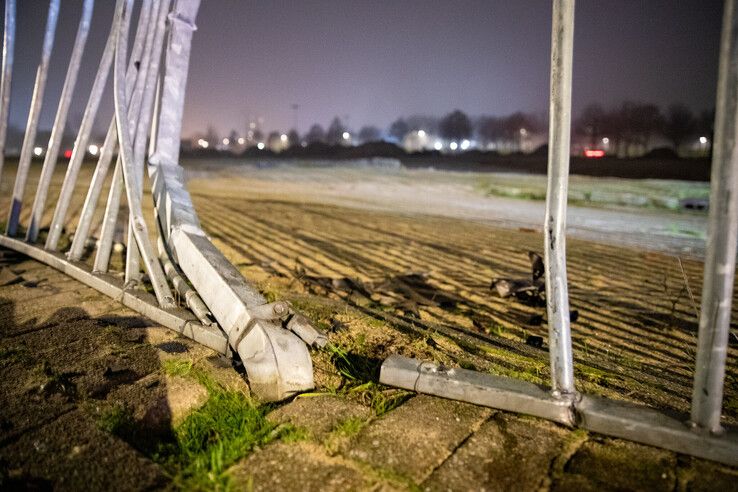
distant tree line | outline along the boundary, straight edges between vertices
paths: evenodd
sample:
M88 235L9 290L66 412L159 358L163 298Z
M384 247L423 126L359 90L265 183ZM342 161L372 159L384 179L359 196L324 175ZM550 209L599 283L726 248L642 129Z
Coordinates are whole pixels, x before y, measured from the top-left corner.
M548 123L546 115L517 112L502 116L483 115L472 117L457 109L441 117L425 115L414 115L398 118L384 130L372 125L366 125L353 132L340 117L334 117L326 129L316 122L301 136L294 128L286 133L274 131L265 135L258 129L249 130L246 140L232 131L226 140L232 144L244 141L246 146L261 143L268 148L279 151L295 145L325 144L330 145L351 145L386 140L407 145L407 138L415 139L416 148L448 148L455 149L454 142L461 149L473 148L492 149L507 152L532 151L531 143L545 143ZM712 141L714 110L696 114L683 104L672 104L664 110L653 104L626 101L609 108L595 103L587 105L572 121L573 140L585 147L606 148L608 152L624 157L642 155L655 146L668 142L677 153L701 140L703 144ZM204 138L210 142L220 142L213 128L209 127ZM422 145L417 144L419 139L423 140Z

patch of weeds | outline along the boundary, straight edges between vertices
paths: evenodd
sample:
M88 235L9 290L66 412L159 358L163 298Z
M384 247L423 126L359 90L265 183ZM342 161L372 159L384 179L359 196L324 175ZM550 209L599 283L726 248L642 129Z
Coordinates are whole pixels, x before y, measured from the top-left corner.
M192 375L193 371L193 362L189 360L175 359L164 360L162 365L165 373L168 375L173 376L187 377Z
M467 359L460 359L458 363L461 368L463 369L472 370L476 371L477 369L476 365Z
M323 441L323 445L327 453L332 455L336 453L341 443L349 440L360 432L363 428L367 426L370 420L356 417L350 417L338 423L331 432L327 435Z
M303 427L292 425L294 424L283 424L276 429L279 435L280 440L285 443L293 443L305 441L311 439L311 434L309 430Z
M135 422L131 410L127 407L119 403L117 403L102 410L96 419L96 423L99 428L104 431L120 437L125 437L130 435L135 429Z
M0 348L0 363L7 364L11 364L17 362L22 362L30 360L27 349L24 347L10 347L8 348Z
M272 408L267 405L260 405L239 391L226 389L210 377L207 372L187 360L170 359L163 362L164 371L170 375L195 379L208 389L209 396L205 404L191 413L174 429L171 442L161 444L153 456L154 460L164 466L176 487L189 490L226 490L230 488L230 478L227 473L228 468L238 460L244 457L257 446L263 446L277 439L283 439L287 442L295 442L309 438L307 430L290 425L278 425L267 420L266 415Z
M583 364L576 364L575 368L582 378L583 380L598 386L605 387L609 387L613 385L618 381L617 377L605 371Z
M398 406L408 399L412 394L403 390L388 388L378 383L379 373L382 361L380 359L372 358L349 352L334 344L330 344L325 348L330 354L330 360L340 375L344 378L344 382L340 388L335 391L336 394L353 398L372 409L376 415L380 416Z
M226 472L229 466L252 450L255 446L262 446L278 438L280 434L275 425L266 419L266 409L257 405L240 392L220 389L212 392L204 405L187 416L183 422L174 429L174 442L162 445L153 458L160 463L170 472L175 486L191 490L224 490L230 487L230 479Z

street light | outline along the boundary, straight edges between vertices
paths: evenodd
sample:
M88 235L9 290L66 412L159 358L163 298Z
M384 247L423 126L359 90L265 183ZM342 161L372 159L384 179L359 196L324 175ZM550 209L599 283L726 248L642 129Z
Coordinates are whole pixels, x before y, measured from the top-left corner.
M230 144L230 142L229 138L223 138L222 141L223 145L227 145L226 146Z
M418 136L421 138L425 138L426 136L426 132L422 129L418 131Z
M263 142L259 142L257 145L257 147L259 150L263 150L265 148L265 144Z
M434 144L434 149L440 151L443 147L443 146L442 142L438 141L437 140Z
M467 150L470 146L471 144L469 140L466 139L462 141L461 145L461 149L463 150Z
M88 146L88 151L90 155L95 156L97 155L99 151L99 147L97 145L93 144L92 144Z
M455 142L451 142L449 146L452 151L453 151L457 150L458 146L459 145Z
M244 145L245 143L245 139L243 137L239 137L238 140L237 139L239 145Z
M610 141L608 137L604 137L603 139L602 137L602 143L606 145L608 145Z
M700 144L704 145L707 144L708 138L704 136L702 136L699 138Z
M283 143L286 143L288 139L288 136L285 134L281 134L280 139Z
M344 140L349 140L350 138L350 133L346 131L347 132L343 132L342 136Z
M43 148L41 147L34 147L33 152L34 155L38 157L39 156L41 156L43 152Z

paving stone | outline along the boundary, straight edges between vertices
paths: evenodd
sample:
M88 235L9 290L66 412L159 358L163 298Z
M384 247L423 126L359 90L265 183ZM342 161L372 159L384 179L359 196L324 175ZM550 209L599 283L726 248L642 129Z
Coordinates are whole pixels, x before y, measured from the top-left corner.
M464 403L422 395L413 398L363 430L344 453L347 457L361 461L381 470L388 470L419 483L425 479L454 452L456 448L492 414L492 410Z
M716 463L690 458L685 458L690 460L691 465L685 473L687 480L680 484L679 490L687 490L695 492L706 492L718 490L722 492L738 491L738 469L727 467Z
M307 429L315 439L324 436L334 429L336 425L350 418L368 419L372 413L370 409L356 402L333 396L322 396L320 397L310 397L298 398L287 404L273 411L268 415L269 419L279 423L288 422L299 427Z
M99 429L93 420L80 411L74 411L64 415L35 432L26 433L10 445L0 449L0 489L35 488L62 490L142 490L164 485L166 479L159 467L145 458L123 441Z
M566 473L579 475L588 479L600 489L615 490L630 490L669 491L674 490L676 483L676 455L671 452L622 440L604 438L584 443L571 459L566 468Z
M235 489L261 491L290 490L311 491L331 491L368 490L373 484L360 470L341 459L327 457L319 445L303 442L294 444L276 443L254 453L229 469L234 482Z
M512 414L497 413L494 417L486 422L447 460L435 471L423 485L423 489L436 491L467 490L501 491L506 490L536 490L541 488L548 482L552 461L560 454L570 432L545 420L517 416Z

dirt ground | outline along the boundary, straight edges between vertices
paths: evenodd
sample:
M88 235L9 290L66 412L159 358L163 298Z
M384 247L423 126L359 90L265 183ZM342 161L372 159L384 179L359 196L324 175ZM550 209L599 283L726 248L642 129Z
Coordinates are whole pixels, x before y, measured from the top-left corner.
M207 417L205 428L216 429L227 411L211 412L226 395L237 394L238 405L251 408L249 390L240 373L210 351L168 332L49 268L9 252L2 252L0 359L0 485L8 488L115 489L228 487L264 490L619 490L736 490L738 471L666 451L565 428L541 420L387 388L375 383L380 362L395 353L545 384L549 378L544 308L497 296L489 287L493 278L529 276L528 251L542 251L542 235L534 228L502 228L472 220L314 203L307 194L255 188L244 176L193 180L190 189L203 226L218 248L271 299L288 299L330 333L331 349L314 353L316 391L280 405L252 404L266 418L250 434L267 433L250 444L210 433L191 452L180 436ZM572 327L578 389L683 414L689 409L702 265L698 259L574 239L567 242L571 303L578 316ZM733 326L725 391L725 423L738 424L738 339ZM204 474L190 465L203 449L209 463ZM5 178L0 189L4 197L10 185ZM83 197L77 195L73 209L78 210Z

